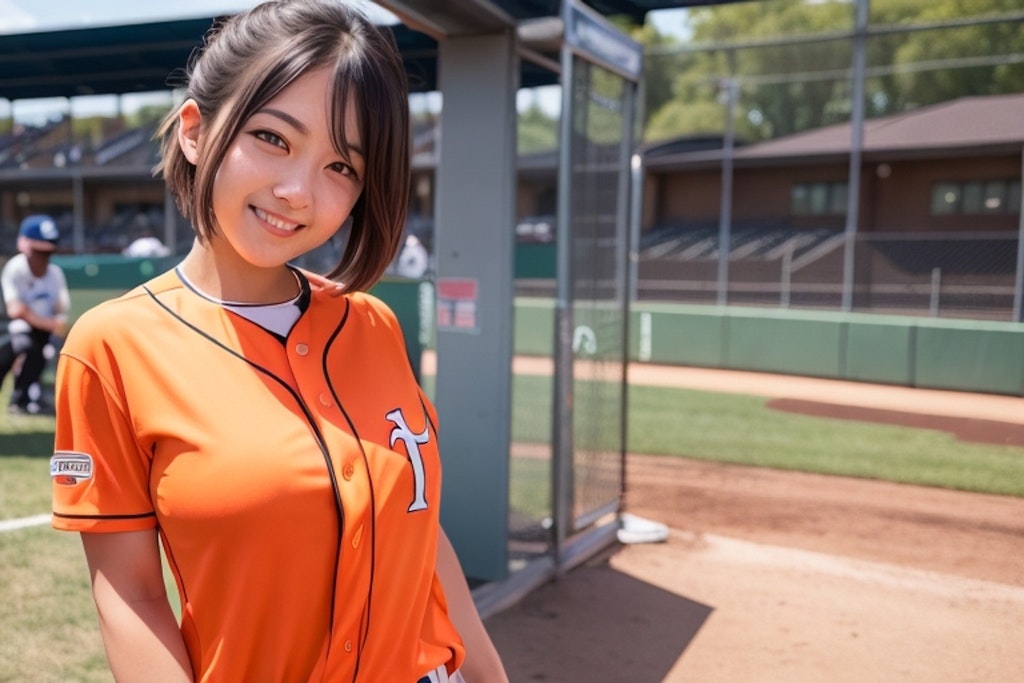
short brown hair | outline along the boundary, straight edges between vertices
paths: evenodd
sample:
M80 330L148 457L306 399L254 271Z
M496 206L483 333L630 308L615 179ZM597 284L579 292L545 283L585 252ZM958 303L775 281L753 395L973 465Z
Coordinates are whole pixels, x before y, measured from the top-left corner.
M354 104L366 161L363 192L353 208L349 238L340 262L326 275L342 282L348 291L367 289L378 280L399 249L405 222L410 186L408 85L404 67L390 30L373 25L364 14L333 0L273 0L214 25L207 34L204 46L194 54L186 71L186 99L194 99L203 118L203 141L200 163L193 165L185 158L177 142L177 107L166 116L158 132L163 157L154 172L162 175L182 214L191 221L200 240L207 240L218 230L212 204L213 182L230 144L250 117L297 78L316 68L332 68L332 136L336 150L346 158L349 152L344 129L345 113L350 101Z

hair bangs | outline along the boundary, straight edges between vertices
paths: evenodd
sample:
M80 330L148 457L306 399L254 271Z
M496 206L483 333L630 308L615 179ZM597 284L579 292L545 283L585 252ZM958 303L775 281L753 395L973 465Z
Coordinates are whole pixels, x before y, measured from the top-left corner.
M363 99L359 97L358 88L354 72L359 66L351 64L351 60L341 59L334 69L332 89L330 100L331 106L329 117L331 128L330 133L334 149L346 162L350 162L355 151L364 157L368 154L366 143L368 136L367 124L370 118L364 108ZM349 125L349 112L354 113L356 130L351 132ZM359 140L358 146L353 145L353 140ZM353 137L353 132L358 133L357 137Z

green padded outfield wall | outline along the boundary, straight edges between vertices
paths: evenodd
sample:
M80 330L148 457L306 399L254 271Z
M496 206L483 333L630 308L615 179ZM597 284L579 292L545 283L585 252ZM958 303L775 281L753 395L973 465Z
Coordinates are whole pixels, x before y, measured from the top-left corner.
M1004 324L981 321L921 321L916 324L915 358L916 386L969 391L987 391L993 393L1021 395L1024 391L1024 327L1018 324Z
M552 243L516 243L514 250L514 277L530 279L556 279L556 246Z
M771 309L763 311L730 308L725 311L725 349L723 362L726 367L777 373L834 377L842 376L843 331L841 319L828 315L819 315L803 312L798 313Z
M710 367L725 367L724 353L726 346L726 318L723 309L716 307L685 307L677 305L650 303L642 307L634 306L630 321L630 358L652 362Z
M1024 395L1024 323L927 318L907 316L688 305L642 302L633 305L630 321L630 359L642 362L791 374L927 388L1016 395ZM550 354L552 329L550 300L527 297L516 301L516 354L543 355Z
M856 320L845 322L845 371L842 378L859 381L914 386L914 348L916 336L916 325L907 317L871 316L859 316Z
M86 255L58 255L53 257L52 261L63 269L69 289L112 290L125 291L176 265L181 257L177 256L154 258L132 258L114 254L90 254Z
M630 357L647 362L814 376L927 388L1019 395L1024 395L1024 323L925 318L906 316L727 307L637 303L632 309Z

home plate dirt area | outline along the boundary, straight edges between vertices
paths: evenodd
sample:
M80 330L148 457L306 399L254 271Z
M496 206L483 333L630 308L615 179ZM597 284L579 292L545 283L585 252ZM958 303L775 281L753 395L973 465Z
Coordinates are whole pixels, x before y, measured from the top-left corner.
M519 603L486 620L513 682L550 681L578 683L784 682L789 683L902 681L1011 683L1024 678L1024 499L672 458L631 454L627 457L625 511L669 526L666 542L618 546L528 595ZM679 385L772 397L776 409L947 430L964 440L1024 445L1024 405L1021 398L919 390L797 378L787 391L782 376L703 371L681 376ZM668 382L663 368L651 370L658 383ZM909 404L916 412L892 410Z

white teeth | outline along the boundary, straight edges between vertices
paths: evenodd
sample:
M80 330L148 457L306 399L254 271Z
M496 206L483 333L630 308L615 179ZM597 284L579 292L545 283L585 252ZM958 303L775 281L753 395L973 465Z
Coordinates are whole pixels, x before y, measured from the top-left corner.
M260 219L281 230L294 231L300 226L296 223L285 222L268 214L259 208L254 207L254 212Z

